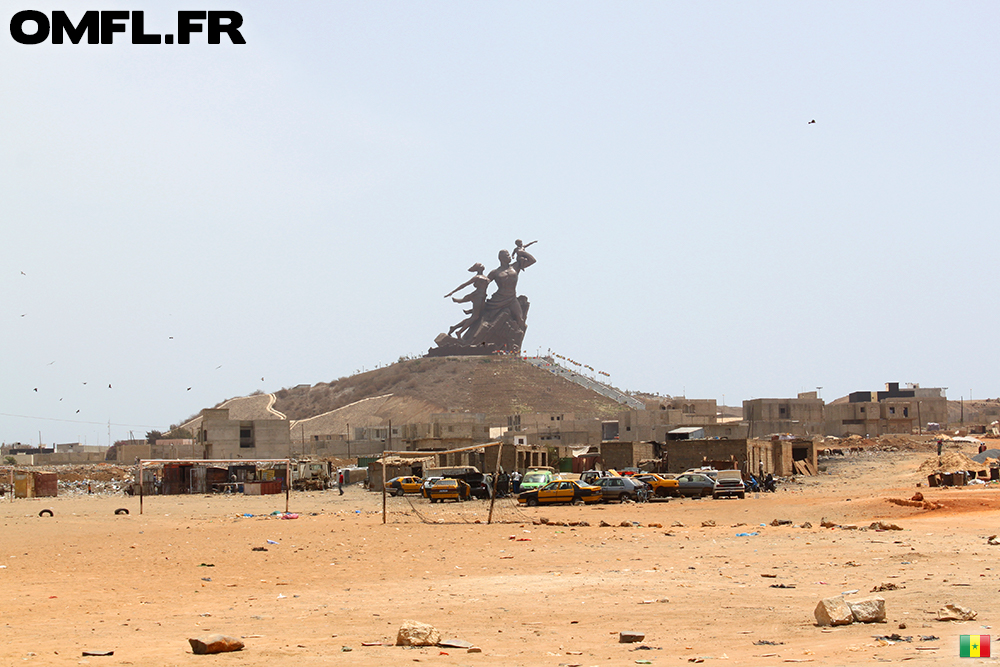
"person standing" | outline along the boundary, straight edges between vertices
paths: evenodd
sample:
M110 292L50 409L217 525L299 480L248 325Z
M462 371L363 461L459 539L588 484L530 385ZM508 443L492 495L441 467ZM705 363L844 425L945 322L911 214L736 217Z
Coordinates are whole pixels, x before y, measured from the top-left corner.
M939 437L937 440L937 451L938 457L941 457L942 453L943 445L943 439Z
M343 487L344 479L344 474L342 469L338 475L338 487L339 495L344 495Z

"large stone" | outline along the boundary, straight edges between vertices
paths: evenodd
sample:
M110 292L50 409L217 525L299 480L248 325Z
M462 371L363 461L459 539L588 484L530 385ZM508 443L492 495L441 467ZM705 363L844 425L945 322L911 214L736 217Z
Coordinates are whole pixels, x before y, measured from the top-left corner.
M619 643L632 643L644 641L645 634L640 632L626 631L619 632Z
M238 651L244 648L244 643L239 639L219 634L215 634L196 638L189 638L188 640L194 654L211 654L227 652Z
M440 633L437 629L430 625L412 620L404 620L398 632L397 636L396 645L401 646L430 646L438 644L441 639Z
M854 620L853 612L842 596L838 596L821 600L818 604L814 612L815 617L818 625L823 626L831 626L851 624Z
M885 606L885 600L880 596L872 596L847 602L855 621L861 623L884 622L886 617Z
M966 621L975 619L978 613L968 608L954 604L947 604L939 610L937 614L937 620L942 621Z

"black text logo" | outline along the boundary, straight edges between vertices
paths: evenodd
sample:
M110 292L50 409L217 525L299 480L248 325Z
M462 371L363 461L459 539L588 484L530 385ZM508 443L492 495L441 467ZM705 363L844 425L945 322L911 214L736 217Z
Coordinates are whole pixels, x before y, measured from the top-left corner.
M17 42L27 45L41 44L51 37L52 44L63 44L66 39L77 45L86 37L87 44L113 44L115 33L126 33L131 21L131 44L173 44L175 35L145 34L144 11L87 11L75 25L64 11L51 11L51 18L43 12L35 10L25 10L16 13L10 21L10 34ZM208 44L220 44L222 33L226 34L232 44L247 44L239 29L244 21L242 15L235 11L178 11L176 36L178 44L191 44L191 34L206 32Z

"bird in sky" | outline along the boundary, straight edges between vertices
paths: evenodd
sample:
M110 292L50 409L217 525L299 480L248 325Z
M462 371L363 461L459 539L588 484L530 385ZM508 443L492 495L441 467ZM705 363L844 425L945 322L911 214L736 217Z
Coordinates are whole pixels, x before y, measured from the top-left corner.
M173 336L169 336L168 338L169 340L173 340L174 338Z
M221 365L220 365L216 367L216 370L220 369L223 366Z
M19 272L22 273L20 274L26 276L26 273L23 271Z
M38 388L36 388L38 387L34 388L34 392L38 393L36 392L38 392Z
M76 411L77 414L81 412L80 411L78 408Z
M189 391L193 388L191 387L189 387L188 386L187 391Z
M112 387L112 386L109 382L108 388L111 389Z
M806 124L815 124L816 122L816 120L814 119L812 120L811 120Z

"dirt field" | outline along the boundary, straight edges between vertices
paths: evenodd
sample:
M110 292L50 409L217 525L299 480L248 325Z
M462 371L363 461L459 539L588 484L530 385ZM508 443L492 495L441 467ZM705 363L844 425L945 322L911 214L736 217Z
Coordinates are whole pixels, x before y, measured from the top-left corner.
M790 662L847 665L913 660L915 664L955 664L960 634L989 634L996 619L1000 546L987 546L987 537L999 532L1000 488L915 489L927 451L852 456L823 462L830 473L744 500L678 500L638 504L504 510L503 517L527 519L513 524L422 523L397 512L381 525L381 495L358 490L292 494L293 521L258 515L284 509L284 497L148 497L141 517L137 497L79 496L0 502L0 627L4 628L0 665L396 665L400 664L473 665L677 665L698 661L724 665L769 665ZM856 589L858 598L884 582L901 587L885 592L888 623L819 628L812 613L819 599ZM447 648L402 648L391 645L404 618L434 624L444 636L473 642L483 653ZM212 633L244 637L244 651L213 656L192 655L186 638ZM935 611L951 601L980 612L975 622L938 622ZM908 498L918 491L945 507L933 511L890 504L885 498ZM879 519L900 525L902 532L819 527L822 519L865 527ZM459 510L415 501L432 522ZM533 525L538 518L590 522L590 527ZM620 630L646 633L642 644L618 644ZM484 518L486 503L477 501L460 506ZM890 643L873 638L894 633L913 640ZM114 650L112 657L82 657L88 650ZM772 527L773 519L789 519L796 525ZM42 508L52 508L55 517L38 517ZM393 509L405 509L409 503L394 498ZM113 515L118 506L130 509L129 516Z

